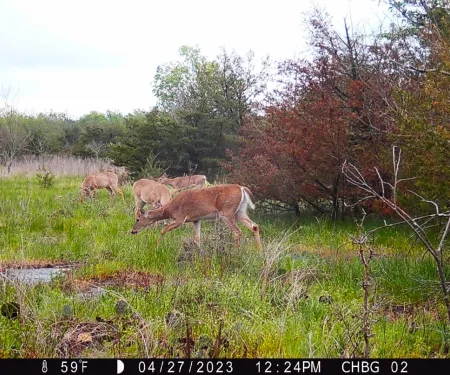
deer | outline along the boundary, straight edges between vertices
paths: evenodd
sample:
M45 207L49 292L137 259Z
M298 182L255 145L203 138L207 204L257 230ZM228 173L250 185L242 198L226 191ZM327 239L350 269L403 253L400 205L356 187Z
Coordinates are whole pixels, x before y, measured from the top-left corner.
M121 186L125 184L128 180L130 176L130 173L126 167L117 167L115 171L117 173L118 177L118 185Z
M163 173L158 179L157 181L161 183L169 185L175 189L188 189L194 187L198 187L203 188L206 183L206 175L194 175L172 178L168 178L167 174Z
M104 188L109 192L111 201L113 201L115 197L115 193L120 194L123 201L124 201L124 198L122 190L118 188L118 175L109 169L107 171L102 173L94 174L88 176L84 179L80 188L83 196L87 198L91 198L91 193L92 191L94 198L97 194L97 190Z
M157 245L158 246L164 235L168 232L181 226L186 222L192 222L194 227L194 242L198 245L200 245L201 220L213 220L219 218L223 220L231 230L238 248L240 245L240 239L242 232L235 222L239 222L252 231L258 249L262 248L259 232L259 226L250 219L247 214L247 208L255 209L255 206L252 201L253 195L249 188L234 184L204 188L187 190L182 191L169 202L161 207L141 213L137 216L135 224L130 233L135 235L145 228L159 221L167 219L172 219L173 221L164 227L158 240Z
M133 191L135 199L135 218L139 217L139 213L143 213L145 211L143 209L146 204L152 203L153 209L158 208L166 204L170 201L171 197L169 190L166 185L157 182L153 180L147 179L140 179L133 184Z

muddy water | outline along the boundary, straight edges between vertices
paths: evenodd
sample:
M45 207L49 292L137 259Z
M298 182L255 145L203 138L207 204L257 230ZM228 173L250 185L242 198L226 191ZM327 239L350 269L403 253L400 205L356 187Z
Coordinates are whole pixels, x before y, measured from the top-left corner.
M63 273L68 271L72 268L35 268L33 269L7 269L1 274L8 279L15 281L19 281L24 283L33 285L40 283L49 283L54 277L65 274Z

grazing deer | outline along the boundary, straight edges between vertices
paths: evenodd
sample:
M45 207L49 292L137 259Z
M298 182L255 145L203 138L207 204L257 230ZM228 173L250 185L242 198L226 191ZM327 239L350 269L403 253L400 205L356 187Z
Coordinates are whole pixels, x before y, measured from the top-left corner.
M153 209L158 208L166 204L170 201L170 193L168 188L164 184L156 182L157 181L146 179L140 179L133 184L133 191L135 199L135 217L137 218L139 214L144 212L143 208L146 204L151 203L153 204Z
M194 228L194 241L199 245L200 239L201 220L212 220L218 218L223 219L234 235L237 246L240 246L240 239L242 232L236 224L236 221L240 222L253 232L256 243L259 249L262 248L259 233L259 226L248 217L246 212L248 207L253 209L252 194L248 188L237 185L220 185L213 187L198 189L186 190L181 192L167 204L159 208L141 213L139 213L131 233L136 234L143 229L158 221L166 219L171 219L175 220L164 227L158 240L158 245L162 238L167 232L177 228L187 222L193 222Z
M123 192L118 188L118 178L117 174L109 170L105 172L87 176L83 181L81 188L82 193L86 198L90 198L92 191L94 198L97 194L97 190L104 188L109 192L111 200L114 200L115 196L115 192L121 195L123 202L124 200Z
M171 178L173 179L168 178L167 174L163 173L158 179L157 181L161 183L170 185L175 189L185 189L194 187L198 187L203 188L206 183L206 176L202 175L194 175L181 177Z
M126 167L117 167L115 172L117 173L118 177L118 185L121 186L125 184L128 180L130 176L130 172L128 171Z

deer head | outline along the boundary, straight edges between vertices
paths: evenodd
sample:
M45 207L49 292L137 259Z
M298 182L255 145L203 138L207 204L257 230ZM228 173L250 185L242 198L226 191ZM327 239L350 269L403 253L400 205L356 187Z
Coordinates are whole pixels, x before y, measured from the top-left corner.
M142 230L165 218L161 206L156 206L158 207L151 210L146 211L140 210L136 219L135 225L133 227L130 234L137 234Z
M163 184L167 181L168 177L167 173L164 172L157 180L157 182L163 183Z

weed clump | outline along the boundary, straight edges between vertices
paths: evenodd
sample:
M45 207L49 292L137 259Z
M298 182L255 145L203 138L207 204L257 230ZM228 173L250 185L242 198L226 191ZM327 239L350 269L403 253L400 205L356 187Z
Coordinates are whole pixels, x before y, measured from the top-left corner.
M51 171L48 170L44 167L38 170L35 175L37 181L40 186L46 189L47 189L51 188L54 184L54 176Z

